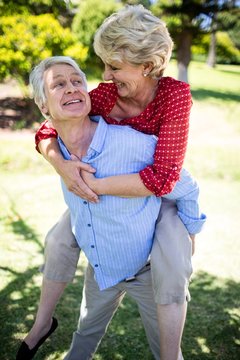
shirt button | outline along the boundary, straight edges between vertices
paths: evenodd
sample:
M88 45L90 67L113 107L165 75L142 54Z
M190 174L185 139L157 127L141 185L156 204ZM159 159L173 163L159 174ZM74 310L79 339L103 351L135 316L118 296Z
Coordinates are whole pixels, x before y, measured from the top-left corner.
M91 227L91 224L87 224L88 227Z
M87 204L87 201L83 201L84 204Z
M92 245L91 244L91 248L94 248L96 246Z
M98 267L98 264L95 264L95 267Z

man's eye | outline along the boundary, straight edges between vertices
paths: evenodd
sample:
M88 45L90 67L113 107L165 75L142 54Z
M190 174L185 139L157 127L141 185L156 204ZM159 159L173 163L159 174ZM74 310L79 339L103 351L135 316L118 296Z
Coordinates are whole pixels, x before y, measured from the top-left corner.
M62 87L64 84L63 82L58 82L60 83L56 83L54 86L54 88Z
M72 82L74 83L73 84L77 86L77 85L81 85L82 83L82 81L80 80L76 80Z

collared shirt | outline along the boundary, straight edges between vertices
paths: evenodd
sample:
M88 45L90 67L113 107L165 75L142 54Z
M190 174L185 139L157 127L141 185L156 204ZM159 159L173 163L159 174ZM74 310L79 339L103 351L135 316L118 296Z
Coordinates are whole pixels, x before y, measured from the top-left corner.
M84 252L95 271L95 277L101 290L112 286L125 279L134 275L144 266L148 259L151 250L156 221L161 205L161 198L153 196L134 198L125 198L107 195L100 196L100 203L92 204L69 192L62 180L62 186L65 200L70 210L71 215L72 229L79 245ZM157 140L156 136L141 133L127 126L107 125L102 118L98 117L99 123L86 155L82 161L92 165L96 170L95 176L99 178L115 175L135 173L153 162L153 156ZM203 220L199 211L197 203L198 193L198 187L196 183L186 172L183 176L184 181L180 181L174 190L176 193L168 196L179 199L181 209L190 223L190 218L197 228L201 228ZM65 159L70 159L70 155L60 138L59 140L60 147ZM185 212L182 203L186 203L187 211Z
M92 104L91 115L101 115L105 119L107 123L122 126L128 125L141 132L158 136L158 140L155 150L154 162L141 170L139 174L145 186L158 197L170 193L179 177L185 155L187 144L190 112L192 101L189 84L182 82L170 77L161 77L155 98L146 107L139 115L132 117L128 117L119 121L111 117L111 112L115 105L118 98L118 93L117 86L113 83L100 83L98 87L89 92ZM51 137L58 137L56 132L46 120L36 134L36 145L43 139Z

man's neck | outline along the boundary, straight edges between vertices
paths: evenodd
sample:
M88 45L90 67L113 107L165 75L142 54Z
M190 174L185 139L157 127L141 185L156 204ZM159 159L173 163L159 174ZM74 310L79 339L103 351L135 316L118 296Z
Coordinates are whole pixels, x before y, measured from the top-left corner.
M92 140L98 123L91 121L88 116L80 121L76 120L72 121L67 121L59 123L55 123L54 125L59 135L63 141L70 153L75 155L80 159L86 155L87 151Z

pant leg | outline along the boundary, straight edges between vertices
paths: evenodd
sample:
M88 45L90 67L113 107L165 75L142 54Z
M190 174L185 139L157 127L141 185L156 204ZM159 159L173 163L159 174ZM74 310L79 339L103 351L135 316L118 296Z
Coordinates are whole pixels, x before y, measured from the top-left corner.
M112 287L102 291L100 291L94 277L94 272L91 266L89 264L86 273L82 302L80 312L80 317L77 331L73 335L72 343L69 351L64 360L88 360L92 358L101 340L104 335L111 320L122 300L125 294L124 290L120 290L115 287Z
M122 282L121 284L124 284L127 294L133 298L136 302L138 306L139 311L145 330L146 334L150 347L155 359L160 360L160 351L159 330L157 316L157 306L154 299L152 284L151 271L149 266L148 270L136 276L136 278L134 281L127 283ZM140 358L140 354L136 354L136 359Z
M70 213L68 209L59 220L48 233L45 240L44 264L40 269L46 279L58 282L68 282L72 281L75 275L77 264L79 259L80 249L72 232L71 226Z
M175 202L163 199L162 206L156 226L154 240L151 255L151 263L153 286L154 294L156 303L161 304L183 303L186 299L190 301L190 295L188 289L189 282L192 271L192 264L191 260L192 254L192 244L187 230L178 216Z

